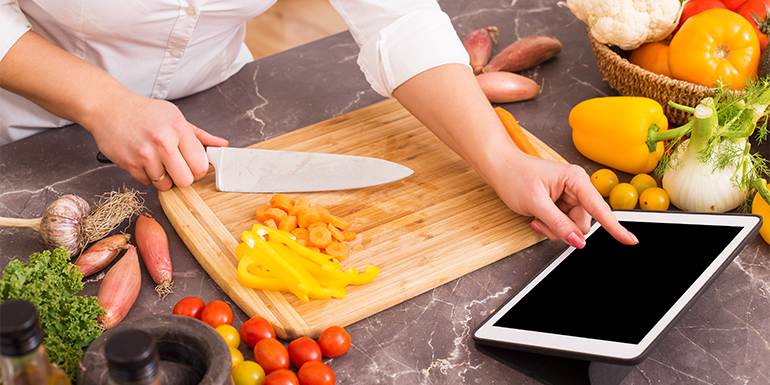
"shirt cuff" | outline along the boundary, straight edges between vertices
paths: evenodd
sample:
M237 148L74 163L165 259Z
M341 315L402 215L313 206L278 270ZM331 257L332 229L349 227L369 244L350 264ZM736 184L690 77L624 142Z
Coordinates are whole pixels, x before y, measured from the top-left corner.
M358 59L358 63L367 80L375 91L384 96L391 97L393 90L412 77L424 71L444 64L457 63L464 64L470 69L470 58L448 17L443 11L423 10L416 10L401 17L362 44Z
M22 35L31 29L31 25L19 7L15 0L2 0L0 3L0 60L2 60L10 49Z

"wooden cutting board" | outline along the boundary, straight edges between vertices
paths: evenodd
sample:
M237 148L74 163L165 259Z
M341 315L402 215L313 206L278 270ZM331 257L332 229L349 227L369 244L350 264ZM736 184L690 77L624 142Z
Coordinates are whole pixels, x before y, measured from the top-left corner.
M267 203L272 194L226 193L216 191L213 167L205 177L187 188L175 187L159 194L161 204L172 225L200 264L231 299L249 316L263 316L272 323L280 339L291 340L300 336L315 338L329 325L346 326L455 279L545 239L530 227L531 219L513 213L465 162L439 140L396 101L389 99L326 121L250 146L256 148L346 154L376 157L400 163L414 170L414 174L402 180L384 185L354 190L315 193L287 194L295 198L302 196L350 222L348 229L357 232L357 238L349 244L352 256L342 264L362 271L367 264L382 269L376 280L361 286L348 286L345 299L312 300L306 304L291 294L250 289L237 283L235 249L244 230L250 230L256 221L254 214L257 207ZM533 136L528 136L543 157L564 161L559 155Z

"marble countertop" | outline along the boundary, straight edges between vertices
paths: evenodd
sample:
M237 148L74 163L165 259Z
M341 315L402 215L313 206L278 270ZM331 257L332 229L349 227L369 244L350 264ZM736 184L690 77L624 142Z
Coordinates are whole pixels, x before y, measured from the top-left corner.
M469 335L481 321L521 287L565 246L547 240L347 327L354 343L347 354L327 361L336 374L338 384L535 384L542 383L478 351ZM229 139L232 146L243 147L383 100L367 84L356 63L358 49L349 33L345 32L251 63L229 80L213 88L175 102L193 124ZM628 369L616 382L622 384L770 384L770 246L756 236L644 362ZM142 191L146 206L168 232L174 267L176 292L161 301L153 290L154 285L143 266L142 293L127 318L170 313L175 303L184 296L197 296L208 302L220 298L235 308L235 326L248 319L209 277L176 234L160 206L156 190L139 184L114 165L97 163L95 142L83 128L74 125L52 130L0 147L0 217L38 218L52 201L64 194L77 194L90 202L103 193L125 187ZM572 143L567 117L571 108L584 99L618 94L602 79L586 36L585 25L554 0L511 1L493 0L444 0L439 3L450 16L460 37L478 28L494 25L500 29L500 37L493 54L517 39L535 35L556 36L564 45L563 51L553 60L521 73L540 84L543 92L533 100L505 105L525 127L569 161L584 167L589 174L602 167L579 154ZM26 229L0 228L0 266L42 250L36 232ZM99 278L89 278L82 293L96 296ZM241 349L247 359L254 356L243 343ZM631 175L620 174L621 182L630 180ZM667 242L687 241L673 238Z

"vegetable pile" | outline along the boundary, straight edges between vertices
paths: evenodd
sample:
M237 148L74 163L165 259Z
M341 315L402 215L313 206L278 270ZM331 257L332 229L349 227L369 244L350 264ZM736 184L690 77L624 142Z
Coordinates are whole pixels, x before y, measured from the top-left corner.
M349 257L349 248L341 242L355 239L355 233L347 230L348 222L320 207L311 207L311 202L304 198L294 199L282 194L274 194L270 200L270 204L258 207L255 214L256 219L266 224L255 223L251 231L243 231L242 242L236 248L236 257L239 261L237 273L239 283L246 287L267 290L291 292L304 302L309 302L309 299L344 298L346 285L364 285L374 279L379 272L376 266L367 266L362 274L352 267L343 268L340 263Z
M105 313L99 305L96 297L74 295L83 288L82 273L69 262L70 256L65 247L60 247L53 250L31 254L28 264L18 260L13 260L4 268L0 288L0 301L11 299L23 299L31 301L37 308L45 335L44 346L51 362L63 369L74 383L76 379L76 373L85 348L102 334L96 318Z

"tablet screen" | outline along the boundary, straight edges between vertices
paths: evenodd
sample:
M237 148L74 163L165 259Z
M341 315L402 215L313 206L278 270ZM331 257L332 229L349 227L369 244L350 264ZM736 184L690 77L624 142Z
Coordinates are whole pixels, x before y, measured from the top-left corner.
M575 250L518 302L495 322L493 326L632 344L639 344L642 340L738 234L743 226L675 223L621 222L626 228L636 235L640 242L632 247L614 241L602 226L594 232L584 248Z

